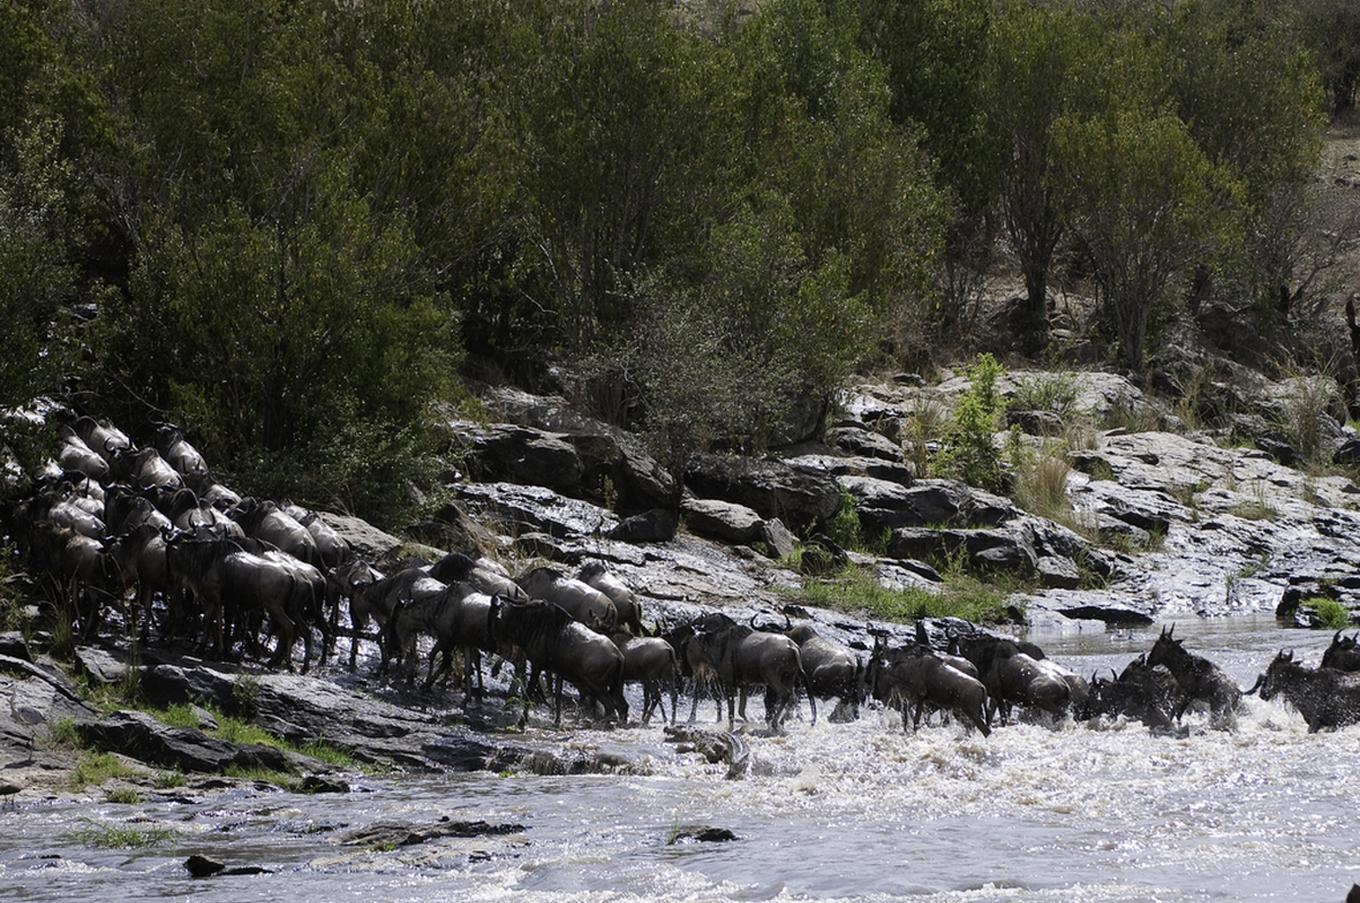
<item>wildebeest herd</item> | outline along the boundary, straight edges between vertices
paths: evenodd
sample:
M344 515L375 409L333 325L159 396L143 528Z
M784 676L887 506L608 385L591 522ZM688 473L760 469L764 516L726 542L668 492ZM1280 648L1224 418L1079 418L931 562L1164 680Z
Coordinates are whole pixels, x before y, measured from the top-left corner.
M777 730L806 696L815 723L817 699L835 699L841 717L854 717L869 700L901 710L904 729L936 712L987 734L1022 709L1039 717L1123 718L1170 731L1189 709L1203 709L1217 723L1228 724L1242 707L1243 693L1215 664L1188 651L1170 629L1121 672L1087 679L1047 658L1037 645L987 634L961 622L940 644L918 622L915 641L895 646L881 630L850 646L821 636L809 623L744 621L717 612L648 629L639 597L600 562L586 562L574 576L557 567L536 567L514 578L495 560L453 552L433 564L409 561L383 573L357 555L322 517L291 504L242 497L216 480L204 459L173 425L157 425L142 448L108 421L70 416L60 425L56 456L4 512L7 531L73 631L92 637L110 609L119 611L126 634L194 642L221 658L240 648L259 655L273 637L272 666L293 668L296 642L303 642L302 671L309 668L317 633L322 664L335 649L341 611L349 611L350 669L356 668L360 637L375 623L381 673L415 679L422 636L431 642L423 685L426 692L461 659L463 691L469 698L484 695L483 654L513 666L512 687L527 719L531 701L552 699L560 722L564 683L578 689L582 713L627 723L626 683L642 685L644 724L669 696L672 724L682 688L690 688L692 721L702 693L711 692L729 723L745 715L748 692L763 689L766 724ZM1318 668L1306 667L1282 651L1248 692L1285 699L1302 713L1312 731L1360 722L1360 653L1355 638L1337 634Z

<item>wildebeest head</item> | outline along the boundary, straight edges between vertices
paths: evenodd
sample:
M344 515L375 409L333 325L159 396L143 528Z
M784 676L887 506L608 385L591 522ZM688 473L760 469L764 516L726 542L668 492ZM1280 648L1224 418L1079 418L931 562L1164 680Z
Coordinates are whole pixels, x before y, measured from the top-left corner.
M1305 670L1303 665L1295 659L1292 651L1281 650L1264 673L1258 679L1252 690L1259 690L1260 697L1265 700L1270 700L1300 678Z
M499 642L507 642L530 651L531 655L537 654L573 620L568 612L556 605L545 601L516 602L505 597L499 597L499 601L494 603L494 623L490 634Z
M1190 654L1183 647L1184 639L1174 639L1174 624L1169 627L1163 629L1146 659L1147 664L1154 667L1159 665L1170 668L1184 663Z
M1350 672L1360 671L1360 647L1356 644L1360 638L1360 634L1356 634L1349 637L1342 636L1341 631L1337 631L1330 646L1324 653L1321 662L1321 667Z

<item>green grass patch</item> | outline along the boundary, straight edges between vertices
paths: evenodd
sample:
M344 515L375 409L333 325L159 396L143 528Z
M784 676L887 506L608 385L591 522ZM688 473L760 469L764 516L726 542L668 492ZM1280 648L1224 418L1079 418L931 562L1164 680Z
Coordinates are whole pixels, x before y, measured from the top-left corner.
M166 828L133 829L129 827L96 823L88 820L84 820L89 827L72 833L69 837L85 846L98 849L144 848L162 844L172 840L178 836L176 831Z
M69 749L78 749L84 746L75 722L74 718L64 718L52 723L49 728L48 735L49 741L52 745Z
M1302 601L1301 605L1314 613L1320 621L1319 626L1326 629L1335 630L1347 629L1352 623L1349 610L1336 600L1324 597L1312 597Z
M154 788L162 790L172 789L184 786L187 782L186 776L181 772L177 770L170 771L158 771L152 776L151 783Z
M137 773L111 753L87 753L81 757L71 775L71 782L77 791L89 785L100 785L113 778L124 778L132 776Z
M300 791L302 781L298 776L288 772L259 768L249 768L238 766L230 766L222 773L227 777L269 784L291 791L296 792Z
M1061 372L1038 376L1015 376L1015 390L1006 402L1009 411L1041 411L1053 413L1065 421L1071 418L1076 412L1078 393L1075 373Z
M1009 587L984 581L975 576L954 572L947 574L941 591L937 594L919 588L893 589L883 586L873 574L852 566L834 577L818 579L806 579L802 587L776 587L778 593L796 601L824 608L857 614L862 613L875 620L909 622L919 618L953 616L980 623L994 623L1008 618L1007 598L1022 586Z
M110 803L136 805L144 801L144 797L141 792L134 788L129 787L117 788L106 793L105 800Z
M1273 520L1277 517L1279 512L1269 505L1259 500L1252 500L1235 505L1228 509L1228 513L1241 519L1255 521L1266 521Z

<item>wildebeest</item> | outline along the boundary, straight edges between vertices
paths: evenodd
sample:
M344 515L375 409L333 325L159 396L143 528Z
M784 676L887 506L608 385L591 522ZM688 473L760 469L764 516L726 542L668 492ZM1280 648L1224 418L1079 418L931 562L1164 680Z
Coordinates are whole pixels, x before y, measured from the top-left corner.
M446 583L466 582L480 592L490 596L501 595L517 601L529 601L530 597L517 583L484 559L476 559L458 552L451 552L429 567L428 572L432 577Z
M105 520L108 531L115 536L130 532L145 524L160 530L173 526L172 519L156 508L151 501L125 485L116 484L109 487L106 494L105 509Z
M91 637L99 626L101 597L105 597L112 582L109 563L101 542L63 526L44 521L34 525L31 538L31 555L37 569L47 575L57 589L57 598L64 598L85 637Z
M73 425L74 431L87 446L112 465L115 452L132 450L133 446L129 438L105 419L97 420L88 416L80 416Z
M516 581L529 597L550 602L563 608L574 618L588 627L607 636L614 632L618 624L618 612L610 598L597 589L581 581L567 576L560 570L550 567L539 567L528 572Z
M492 629L497 640L511 643L523 650L532 663L556 676L554 722L560 724L563 680L572 683L581 694L583 704L597 699L604 707L606 716L615 715L621 724L627 722L628 706L623 693L624 656L610 639L591 630L558 605L539 599L526 603L517 603L497 597L493 601ZM527 721L530 700L525 694L523 720Z
M1249 692L1259 691L1262 699L1269 700L1278 695L1282 696L1303 715L1310 733L1324 728L1333 729L1360 722L1360 674L1324 667L1312 669L1295 660L1292 653L1281 651Z
M378 622L380 636L379 645L381 658L379 673L385 673L388 666L391 641L388 631L391 616L399 604L407 604L436 595L445 589L445 584L432 578L420 567L412 566L370 583L354 580L350 600L350 613L353 632L351 644L350 669L355 667L359 637L370 617Z
M158 427L156 435L156 447L160 455L182 476L186 478L193 474L207 473L208 468L205 460L198 450L184 439L182 430L178 427L170 424L163 424Z
M1360 633L1347 637L1342 636L1341 631L1337 631L1332 642L1324 653L1321 662L1321 667L1334 669L1347 672L1360 672L1360 645L1356 644L1360 637Z
M464 624L461 615L464 601L470 597L482 595L486 605L474 607L485 619L490 613L490 597L479 594L467 583L447 584L437 593L423 595L408 602L399 599L393 608L385 634L385 640L398 655L408 683L413 680L416 666L417 638L422 634L430 636L435 642L429 654L429 664L424 689L430 690L436 675L436 664L442 656L439 674L447 672L451 664L451 655L455 648L463 648L468 644L463 635Z
M809 695L820 698L839 698L842 704L848 706L853 717L857 714L864 668L863 663L848 647L819 636L811 625L805 624L793 626L786 618L785 634L797 644Z
M72 432L61 444L57 456L57 462L66 472L76 471L98 481L106 481L110 474L108 462L90 448Z
M726 623L710 621L704 628L696 631L687 646L687 655L697 664L712 668L727 700L729 726L735 721L735 694L741 692L743 707L749 688L757 686L765 686L765 714L767 725L775 730L780 726L796 699L796 692L806 681L797 644L782 633L763 631L725 619ZM816 717L815 699L809 694L809 702L814 722Z
M241 525L232 520L219 510L200 501L195 492L187 488L182 488L172 494L166 506L166 512L177 529L193 532L203 529L219 532L223 537L241 539L246 535Z
M107 550L119 576L122 593L135 588L137 602L142 614L141 638L144 643L148 640L153 616L153 597L160 592L168 601L172 588L166 554L166 540L160 528L148 523L140 525L130 532L116 538L108 545Z
M617 622L620 627L625 627L635 636L641 637L645 635L641 620L642 607L634 592L617 577L608 571L602 561L588 561L578 570L577 579L598 590L608 597L614 604L617 614Z
M146 448L135 450L110 447L110 470L114 478L130 484L139 489L162 488L176 489L183 486L183 480L179 473L164 460L154 448Z
M325 564L310 532L295 519L279 508L273 501L246 499L229 513L249 536L267 541L300 560L319 568L324 568Z
M890 704L895 701L901 703L904 731L908 723L908 707L913 703L916 709L910 720L914 731L919 725L926 703L955 714L974 726L986 737L991 733L987 716L988 691L981 681L953 667L926 646L914 643L902 648L889 650L884 637L877 637L869 669L869 681L875 696Z
M658 637L639 637L617 631L612 638L624 657L624 683L641 683L644 693L643 725L649 723L651 712L660 705L663 721L666 717L662 699L662 687L669 687L672 706L670 721L675 724L681 676L680 666L676 651L665 639Z
M1014 641L989 637L954 637L950 653L961 654L974 664L989 696L988 723L995 712L1000 712L1003 724L1009 720L1013 706L1017 703L1059 716L1069 707L1070 689L1066 681L1047 672L1034 657L1028 654Z
M1142 655L1109 679L1103 679L1094 674L1090 682L1090 692L1084 705L1074 708L1083 719L1106 717L1122 717L1140 721L1153 730L1169 730L1172 726L1175 713L1179 707L1179 688L1173 676L1165 667L1148 665L1146 655Z
M1174 639L1174 625L1162 631L1147 658L1149 666L1165 666L1175 678L1183 696L1174 715L1178 720L1192 703L1198 702L1206 704L1214 717L1231 717L1241 708L1242 694L1238 686L1220 669L1207 659L1184 650L1183 640Z

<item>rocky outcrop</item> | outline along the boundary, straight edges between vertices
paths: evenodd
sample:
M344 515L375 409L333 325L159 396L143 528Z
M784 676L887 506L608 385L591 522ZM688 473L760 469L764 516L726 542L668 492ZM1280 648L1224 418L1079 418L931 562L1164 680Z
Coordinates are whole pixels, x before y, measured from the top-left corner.
M744 505L766 518L778 518L796 531L803 532L834 515L841 506L841 491L832 479L794 468L779 460L737 458L714 455L699 455L692 460L685 474L685 483L697 497L719 499Z
M882 434L869 429L859 422L832 427L824 432L823 441L827 445L848 457L876 458L899 464L903 462L903 454L900 446Z
M539 486L564 492L579 489L584 470L574 447L559 436L541 430L510 424L479 424L469 421L451 421L449 427L457 442L462 443L467 450L464 459L472 478L483 481L501 481Z
M294 771L307 760L270 747L249 744L241 745L210 737L198 729L167 726L145 713L134 711L119 711L97 721L84 724L79 728L82 740L93 748L117 753L157 766L189 772L220 773L230 768Z
M712 499L686 498L681 507L687 527L696 534L736 544L764 545L774 557L782 557L792 553L795 543L794 538L777 518L767 520L751 509L739 504Z
M608 510L586 501L567 497L543 486L527 486L510 483L467 483L456 486L457 494L470 511L483 520L498 526L501 534L512 534L526 530L537 530L556 537L567 538L607 534L619 524L618 517Z

